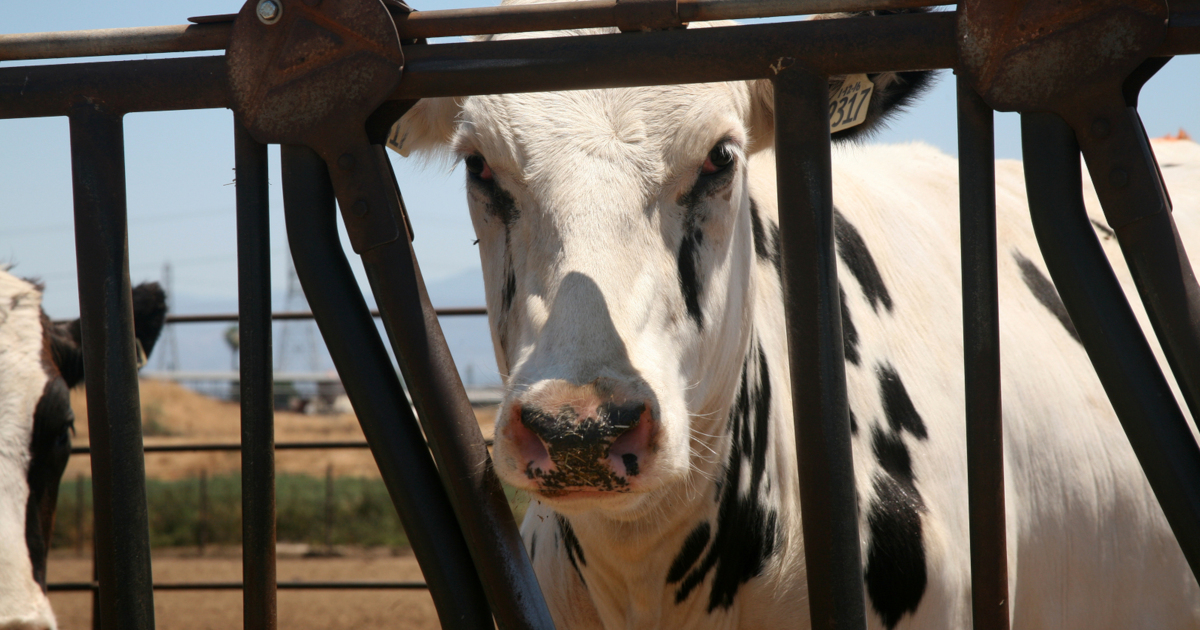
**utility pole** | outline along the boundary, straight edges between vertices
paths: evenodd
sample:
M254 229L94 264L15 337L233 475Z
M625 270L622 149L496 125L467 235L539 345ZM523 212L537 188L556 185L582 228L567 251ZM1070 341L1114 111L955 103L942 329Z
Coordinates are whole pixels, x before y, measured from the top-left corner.
M174 325L169 324L164 327L162 338L157 347L159 351L155 353L158 359L158 370L172 372L179 370L179 359L178 344ZM166 261L163 266L161 286L165 290L168 313L174 313L176 303L174 294L173 277L173 270L170 262Z

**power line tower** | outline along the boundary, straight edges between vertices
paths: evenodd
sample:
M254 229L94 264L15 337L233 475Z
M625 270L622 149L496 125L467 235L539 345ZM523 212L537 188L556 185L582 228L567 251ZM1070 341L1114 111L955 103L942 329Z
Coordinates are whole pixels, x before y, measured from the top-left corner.
M173 372L179 369L179 358L178 344L174 325L165 325L161 340L157 345L159 350L156 354L158 358L158 371ZM173 271L170 261L165 261L163 267L161 283L166 295L168 313L174 313L175 301L173 286Z
M289 360L307 360L307 369L311 372L318 371L318 351L314 323L308 320L283 320L280 325L275 366L275 372L287 372ZM299 283L291 256L289 251L287 262L287 290L283 311L308 310L308 304Z

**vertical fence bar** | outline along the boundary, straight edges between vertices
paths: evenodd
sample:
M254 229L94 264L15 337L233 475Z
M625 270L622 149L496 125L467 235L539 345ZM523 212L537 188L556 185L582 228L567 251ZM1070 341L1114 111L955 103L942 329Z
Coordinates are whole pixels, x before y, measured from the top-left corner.
M1193 573L1200 576L1200 450L1091 226L1082 198L1079 147L1071 128L1056 114L1028 113L1021 116L1023 150L1027 191L1035 233L1048 269L1081 340Z
M307 147L284 145L281 150L287 228L296 271L317 323L352 404L429 587L443 629L493 628L492 614L464 538L414 414L397 377L339 242L333 188L324 161Z
M235 151L237 214L241 430L243 583L243 617L245 630L274 630L277 625L276 569L276 524L270 252L267 146L256 142L241 125L235 123Z
M154 626L154 617L143 445L137 373L132 301L129 271L122 115L83 101L70 112L70 129L78 283L86 380L93 489L94 530L102 625L113 630L151 630Z
M784 289L798 458L809 605L813 629L844 630L865 628L864 588L845 373L841 313L835 258L827 77L794 67L775 75L774 86L776 161Z
M957 80L960 212L965 392L973 614L974 630L1008 630L1009 624L1006 535L998 299L994 146L994 112L960 75Z
M383 321L428 440L455 509L497 623L501 630L524 628L554 628L552 620L481 433L426 289L410 239L402 235L400 239L362 252L362 258ZM384 164L390 165L383 146L375 146ZM397 185L395 190L401 209L404 205ZM406 217L396 217L397 223L406 222Z

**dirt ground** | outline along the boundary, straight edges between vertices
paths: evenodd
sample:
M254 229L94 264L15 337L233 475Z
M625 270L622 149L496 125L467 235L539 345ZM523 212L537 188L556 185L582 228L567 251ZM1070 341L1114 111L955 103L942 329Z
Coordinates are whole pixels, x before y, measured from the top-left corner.
M440 628L432 602L426 591L390 590L282 590L277 595L278 626L280 630L324 630L333 628L351 630L430 630ZM407 554L392 557L391 553L366 551L335 558L309 558L282 555L278 558L277 575L278 582L333 580L373 581L418 581L423 579L414 558ZM162 630L230 630L242 627L242 595L240 591L157 591L155 595L156 627ZM184 553L156 552L152 562L155 582L209 581L241 581L241 558L236 549L197 557L194 551ZM92 600L89 592L57 592L49 595L61 630L87 630L91 628ZM91 578L91 558L77 557L74 551L54 551L48 568L51 581L85 581Z
M381 590L284 590L278 592L278 617L280 630L355 629L430 629L440 627L427 591ZM173 383L142 379L140 389L146 445L198 442L237 443L240 436L239 405L202 396ZM414 558L407 552L395 556L390 550L342 549L342 557L305 557L297 545L280 545L277 568L277 581L401 581L424 580ZM223 630L242 627L241 591L160 591L155 594L156 627L163 630ZM208 550L203 558L193 549L155 550L152 563L155 582L241 581L240 549ZM277 471L323 476L330 465L337 476L378 477L378 469L367 449L277 451ZM353 414L322 416L280 411L275 414L276 442L321 441L360 441L365 439ZM146 464L147 477L169 480L193 477L203 470L212 475L239 471L241 458L237 452L147 454ZM62 630L85 630L91 627L92 602L89 592L57 592L50 595ZM75 550L54 550L47 566L49 582L90 581L92 572L90 552L80 557ZM75 446L88 444L86 397L82 388L72 392L72 403L76 416ZM64 480L90 475L90 462L86 454L71 457ZM485 437L492 436L495 407L475 410Z
M193 442L220 443L237 443L240 438L240 413L238 404L208 398L171 382L142 379L140 388L143 422L148 427L145 444L179 444ZM335 476L378 477L378 469L369 451L365 449L338 449L334 450L283 450L276 453L277 472L300 473L322 476L331 464ZM316 415L279 411L275 415L275 438L277 442L323 441L363 441L363 435L354 414ZM197 452L193 453L151 453L146 456L147 477L168 480L192 477L205 469L209 475L239 471L241 454L234 452ZM86 445L88 441L86 398L82 387L71 392L72 405L76 415L74 445ZM90 477L90 462L87 455L75 455L70 461L64 479L73 479L79 474ZM476 414L485 437L491 438L496 408L477 408Z

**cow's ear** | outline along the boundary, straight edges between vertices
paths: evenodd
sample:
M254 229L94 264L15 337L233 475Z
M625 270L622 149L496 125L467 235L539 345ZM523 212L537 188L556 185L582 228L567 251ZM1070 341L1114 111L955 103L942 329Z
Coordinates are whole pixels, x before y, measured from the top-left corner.
M78 319L62 324L51 324L47 317L42 322L49 340L51 357L68 387L73 387L83 381L84 375L84 366L81 336L81 327Z
M389 147L406 157L415 152L424 152L445 149L453 138L457 118L462 109L463 98L429 98L418 101L392 128L387 141Z
M149 356L163 329L167 312L166 294L157 282L146 282L133 288L132 293L134 316L135 337L141 345L145 358Z
M887 119L903 111L932 85L936 75L934 71L915 71L867 74L873 85L871 98L866 110L863 123L832 133L834 142L864 139L885 128ZM752 142L751 151L773 146L774 129L774 105L773 84L768 78L749 82L750 112L748 120ZM813 19L858 19L891 14L929 12L924 8L890 11L872 11L849 14L845 13L823 15ZM846 80L847 76L832 76L829 80L829 93L834 94Z
M139 368L149 355L161 333L165 320L167 309L165 293L158 283L144 283L133 288L132 295L134 317L135 337L139 346ZM54 326L47 318L43 323L46 328L52 358L68 387L73 387L82 382L85 376L82 346L81 324L78 319Z

